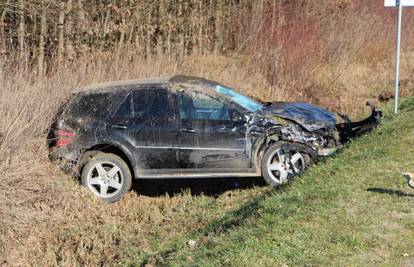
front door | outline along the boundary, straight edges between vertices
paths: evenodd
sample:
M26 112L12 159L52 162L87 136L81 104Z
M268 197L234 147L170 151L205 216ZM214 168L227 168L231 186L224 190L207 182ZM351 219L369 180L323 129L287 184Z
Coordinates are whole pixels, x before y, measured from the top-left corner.
M214 173L221 172L246 172L250 167L250 161L246 147L246 130L245 121L238 119L233 119L241 117L236 115L237 111L229 105L205 93L191 90L178 90L176 93L176 100L178 107L181 120L179 138L180 149L179 153L180 167L189 171L194 172Z

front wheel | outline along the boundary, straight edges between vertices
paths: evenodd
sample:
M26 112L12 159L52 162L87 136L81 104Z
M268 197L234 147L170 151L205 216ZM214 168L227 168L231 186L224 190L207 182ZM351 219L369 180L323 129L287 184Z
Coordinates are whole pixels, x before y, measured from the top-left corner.
M81 179L82 185L89 189L93 194L107 202L112 203L120 200L125 193L129 191L132 181L131 172L127 164L117 155L102 152L97 154L87 162L82 171Z
M267 148L263 156L261 165L262 171L262 175L267 184L273 187L279 186L286 183L290 179L304 171L306 167L306 162L303 155L298 151L293 148L285 149L284 148L285 143L275 143Z

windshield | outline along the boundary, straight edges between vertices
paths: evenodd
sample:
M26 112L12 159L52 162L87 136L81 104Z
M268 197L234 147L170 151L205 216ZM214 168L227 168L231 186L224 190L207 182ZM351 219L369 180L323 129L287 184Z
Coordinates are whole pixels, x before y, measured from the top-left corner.
M232 98L230 99L246 109L252 112L256 112L259 110L263 109L264 105L256 101L237 92L229 88L218 85L216 87L216 92L220 93L230 98Z

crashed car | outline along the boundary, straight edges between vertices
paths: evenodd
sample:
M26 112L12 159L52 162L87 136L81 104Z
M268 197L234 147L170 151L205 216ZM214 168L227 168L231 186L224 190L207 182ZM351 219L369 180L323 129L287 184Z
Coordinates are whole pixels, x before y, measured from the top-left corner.
M327 110L310 104L281 102L273 103L261 103L219 83L196 77L173 76L162 78L114 82L87 87L76 91L57 116L51 128L49 136L50 157L54 160L60 160L66 169L80 176L82 184L97 196L109 202L117 202L129 189L133 179L196 178L227 177L262 177L270 186L280 186L296 175L300 174L311 164L341 148L344 143L373 129L380 123L381 111L372 106L372 115L363 121L351 122L345 115L343 123L337 123L337 116Z

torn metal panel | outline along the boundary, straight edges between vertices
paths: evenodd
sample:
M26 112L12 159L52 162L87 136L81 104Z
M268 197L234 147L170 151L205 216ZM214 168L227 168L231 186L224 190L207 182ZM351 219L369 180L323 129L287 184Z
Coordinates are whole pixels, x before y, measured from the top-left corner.
M343 143L360 136L369 132L375 128L379 126L382 116L382 111L377 108L368 102L367 104L371 109L371 115L364 120L355 122L350 121L350 120L344 123L337 124L336 127L339 131L341 142Z

